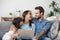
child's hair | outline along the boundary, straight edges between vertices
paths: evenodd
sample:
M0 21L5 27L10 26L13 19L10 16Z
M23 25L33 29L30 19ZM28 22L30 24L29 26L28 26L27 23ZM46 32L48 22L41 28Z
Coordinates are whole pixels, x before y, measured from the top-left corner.
M20 25L21 27L20 22L24 21L23 20L23 19L19 17L15 18L14 19L12 22L12 23L15 27L19 29L20 27L21 29Z

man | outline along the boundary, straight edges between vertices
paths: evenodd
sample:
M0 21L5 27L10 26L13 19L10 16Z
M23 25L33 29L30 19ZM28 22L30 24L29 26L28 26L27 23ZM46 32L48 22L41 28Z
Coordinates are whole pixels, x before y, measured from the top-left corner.
M35 35L33 39L42 40L52 40L47 37L47 33L50 27L50 22L45 19L44 18L44 9L40 6L36 7L35 8L35 18L33 18L33 22L36 26L35 33Z

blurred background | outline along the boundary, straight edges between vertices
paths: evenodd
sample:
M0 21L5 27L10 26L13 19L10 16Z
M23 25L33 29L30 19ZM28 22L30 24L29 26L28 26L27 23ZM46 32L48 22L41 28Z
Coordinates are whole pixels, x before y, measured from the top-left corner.
M58 26L60 27L60 0L0 0L0 39L2 39L2 37L4 34L4 33L8 31L11 25L11 21L16 17L21 17L24 10L31 10L34 18L35 12L34 14L35 10L34 8L37 6L42 6L43 7L45 11L44 16L47 20L51 21L52 23L55 23L53 22L52 21L56 20L55 21L57 20L55 19L58 19L59 25ZM55 27L57 25L56 23ZM53 25L54 24L52 24L52 25ZM59 36L60 38L60 35ZM60 29L60 28L59 28L59 29Z
M34 15L34 8L37 6L42 6L45 10L45 16L46 18L48 13L49 15L51 8L49 6L52 2L53 1L54 1L59 4L57 5L60 9L60 0L0 0L0 16L3 17L8 17L10 12L11 13L12 13L13 16L17 16L21 15L24 10L28 10L27 9L32 11L33 13L33 17Z

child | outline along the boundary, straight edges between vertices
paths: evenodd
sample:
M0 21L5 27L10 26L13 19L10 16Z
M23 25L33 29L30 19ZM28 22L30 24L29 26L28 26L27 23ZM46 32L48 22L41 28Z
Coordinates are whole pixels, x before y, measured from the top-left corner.
M10 28L9 32L5 33L5 34L2 39L3 40L16 40L14 39L20 35L17 33L17 29L21 27L20 26L24 23L23 22L22 18L18 17L16 19L15 17Z

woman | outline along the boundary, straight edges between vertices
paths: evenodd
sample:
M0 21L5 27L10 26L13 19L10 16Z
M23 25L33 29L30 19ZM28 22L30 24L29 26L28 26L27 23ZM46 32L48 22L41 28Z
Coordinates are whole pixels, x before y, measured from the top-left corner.
M22 18L18 17L16 19L15 17L10 28L9 32L5 33L5 34L2 39L3 40L16 40L14 39L20 35L17 33L17 29L21 27L20 26L24 23L23 22Z
M23 23L24 23L21 28L21 29L26 30L30 30L35 31L35 26L32 22L32 14L30 10L26 10L25 12L24 10L22 17L23 15ZM21 39L24 40L31 40L29 39Z
M32 14L30 10L25 10L27 11L24 11L22 15L23 17L23 26L22 24L21 29L26 30L30 30L35 31L35 26L32 22ZM30 39L26 38L28 39L22 38L24 39L20 38L17 38L17 40L32 40Z
M22 17L23 15L23 20L24 26L23 24L21 28L25 30L30 30L35 31L35 26L32 22L32 14L30 10L26 10L25 12L24 10ZM21 39L24 40L31 40L29 39Z

